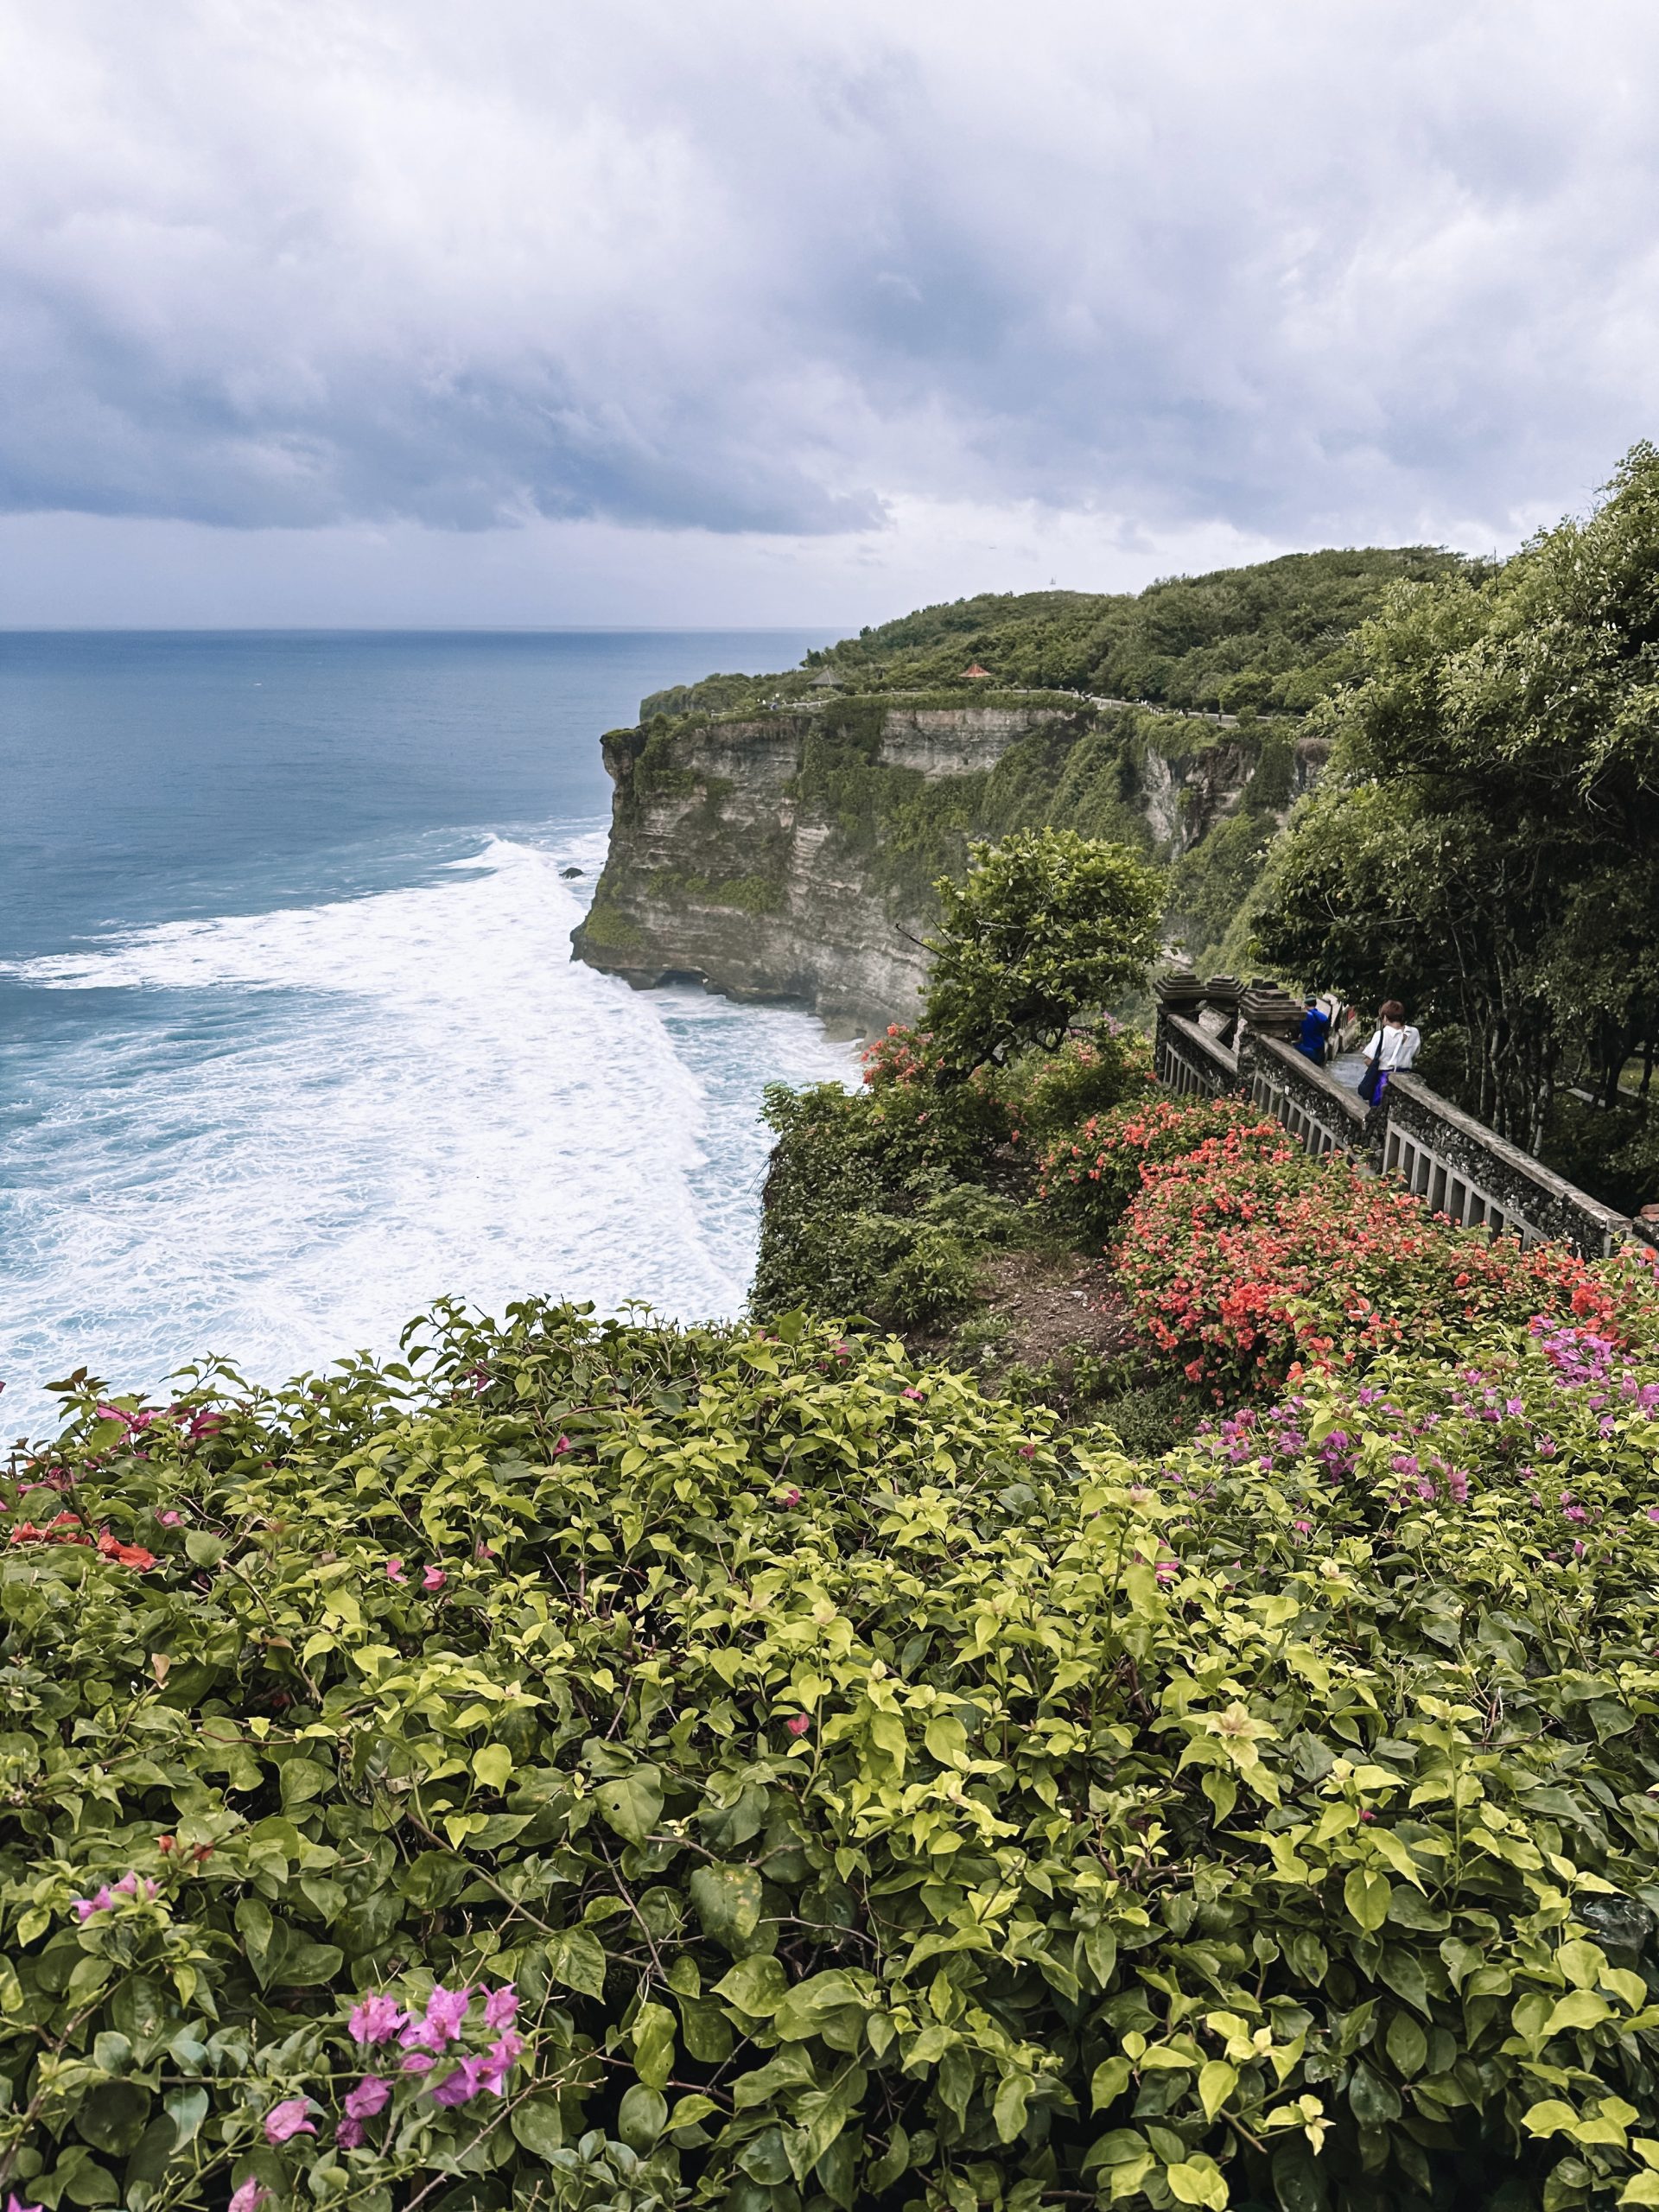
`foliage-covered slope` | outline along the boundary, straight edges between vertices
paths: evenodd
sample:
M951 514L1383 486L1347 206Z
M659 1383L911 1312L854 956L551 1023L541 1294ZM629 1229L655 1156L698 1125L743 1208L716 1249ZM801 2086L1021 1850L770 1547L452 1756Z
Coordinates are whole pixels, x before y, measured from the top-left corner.
M1321 551L1155 583L1138 594L1058 591L991 594L925 607L807 656L808 669L830 671L851 690L922 691L957 688L973 662L1002 685L1058 689L1188 709L1301 712L1355 671L1354 633L1394 582L1469 572L1471 565L1458 556L1420 547ZM725 711L800 686L798 678L720 677L656 695L642 702L641 721L658 712Z
M33 2203L187 2209L286 2204L804 2208L1279 2203L1286 2212L1504 2205L1639 2202L1659 2097L1654 1967L1659 1529L1652 1525L1659 1367L1575 1332L1469 1341L1458 1370L1379 1365L1365 1388L1312 1383L1269 1422L1227 1426L1154 1470L1020 1416L880 1344L791 1323L770 1336L597 1326L571 1310L520 1307L501 1330L445 1323L425 1382L364 1369L265 1404L194 1392L173 1410L94 1406L11 1497L0 1590L6 1675L1 2182Z

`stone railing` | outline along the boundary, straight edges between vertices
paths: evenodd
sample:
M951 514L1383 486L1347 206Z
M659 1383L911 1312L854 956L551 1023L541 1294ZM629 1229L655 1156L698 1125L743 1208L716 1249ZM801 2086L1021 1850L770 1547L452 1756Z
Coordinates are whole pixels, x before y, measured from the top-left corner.
M1213 1096L1234 1092L1240 1087L1237 1056L1192 1020L1180 1014L1160 1011L1155 1044L1155 1071L1160 1081L1177 1095Z
M1302 1008L1272 987L1219 977L1203 986L1189 972L1160 980L1154 1065L1159 1078L1179 1095L1243 1095L1279 1121L1313 1154L1346 1149L1367 1160L1378 1173L1394 1176L1455 1224L1516 1236L1524 1244L1560 1239L1585 1258L1599 1257L1645 1230L1573 1186L1408 1074L1392 1077L1379 1106L1372 1110L1291 1043L1300 1024ZM1198 1014L1205 1006L1237 1035L1232 1050L1201 1025Z
M1384 1096L1385 1116L1379 1147L1381 1168L1426 1198L1430 1210L1458 1224L1518 1235L1524 1245L1551 1238L1564 1241L1585 1257L1601 1257L1633 1232L1630 1220L1592 1198L1443 1098L1410 1073L1392 1077Z
M1260 1032L1246 1030L1239 1053L1241 1087L1254 1103L1274 1116L1314 1155L1363 1146L1367 1114L1363 1103L1320 1067L1284 1040Z

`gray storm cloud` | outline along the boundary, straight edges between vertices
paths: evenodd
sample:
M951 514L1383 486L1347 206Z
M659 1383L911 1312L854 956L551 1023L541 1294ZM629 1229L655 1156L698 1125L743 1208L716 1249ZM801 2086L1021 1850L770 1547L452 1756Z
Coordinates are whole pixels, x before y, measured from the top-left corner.
M1174 526L1206 517L1283 537L1510 533L1577 500L1656 419L1659 16L1627 5L1301 4L1042 5L607 5L201 0L168 10L12 0L0 181L0 505L260 527L407 522L470 531L543 517L793 535L868 530L904 499L1103 508Z

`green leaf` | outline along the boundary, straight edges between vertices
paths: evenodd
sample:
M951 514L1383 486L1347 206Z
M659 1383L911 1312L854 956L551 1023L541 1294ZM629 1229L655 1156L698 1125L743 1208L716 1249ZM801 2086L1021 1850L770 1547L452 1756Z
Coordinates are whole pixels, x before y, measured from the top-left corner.
M1004 2073L998 2085L993 2104L993 2120L1000 2140L1005 2144L1012 2143L1020 2134L1025 2125L1028 2101L1035 2082L1030 2074L1021 2071Z
M658 2089L638 2082L623 2094L619 2109L618 2131L620 2139L642 2156L652 2149L663 2133L669 2114L666 2101Z
M634 2066L642 2083L655 2090L664 2088L672 2070L676 2033L675 2015L663 2005L648 2000L640 2006L632 2025Z
M704 1933L735 1955L741 1955L759 1923L763 1901L763 1885L760 1873L749 1866L718 1866L700 1867L691 1875L688 1887Z
M1351 2108L1362 2126L1378 2126L1398 2119L1402 2109L1399 2094L1393 2085L1363 2059L1355 2065L1347 2094Z
M1201 2069L1198 2076L1198 2092L1206 2120L1213 2122L1236 2086L1238 2078L1236 2069L1229 2063L1218 2059L1207 2062Z
M491 1743L480 1748L473 1757L472 1772L482 1786L498 1793L505 1789L513 1770L514 1763L511 1750L505 1744Z
M175 2133L175 2148L181 2152L192 2142L207 2115L209 2105L208 2092L204 2087L196 2086L175 2091L166 2098L164 2108L173 2122Z
M563 2146L563 2125L557 2095L540 2092L521 2102L513 2104L509 2113L509 2125L514 2139L535 2158L547 2161Z
M1425 2064L1427 2054L1427 2037L1421 2024L1408 2013L1395 2012L1390 2022L1384 2039L1389 2059L1403 2076L1409 2078L1418 2074Z
M789 1991L784 1968L774 1956L756 1955L741 1961L714 1986L716 1993L727 1999L737 2010L754 2018L768 2018L776 2013Z
M1103 2061L1095 2070L1091 2082L1091 2110L1097 2112L1109 2106L1128 2087L1131 2075L1130 2061L1120 2056Z
M1532 2135L1545 2137L1558 2133L1572 2133L1576 2129L1579 2115L1572 2106L1559 2099L1550 2099L1534 2103L1522 2116L1522 2124Z
M334 1782L334 1770L310 1758L300 1757L286 1760L278 1770L281 1801L285 1810L312 1801L331 1789Z
M1361 1929L1369 1934L1381 1928L1387 1916L1393 1890L1386 1877L1373 1870L1356 1868L1351 1870L1344 1883L1344 1900L1347 1911Z
M272 1980L283 1987L311 1987L327 1983L340 1972L345 1956L338 1946L302 1942L290 1944L273 1971Z
M544 1954L550 1975L563 1986L595 1999L603 1995L607 1961L603 1946L588 1927L581 1926L561 1930L544 1945Z
M1178 2202L1211 2208L1211 2212L1224 2212L1230 2198L1225 2180L1212 2162L1205 2158L1175 2162L1165 2168L1165 2178L1171 2192Z
M1324 2167L1317 2161L1306 2139L1300 2136L1281 2141L1274 2149L1271 2160L1272 2180L1282 2212L1325 2212L1328 2201Z
M610 1827L628 1842L641 1844L652 1834L662 1810L664 1796L659 1771L654 1765L642 1764L621 1777L601 1783L594 1794L602 1815Z
M1543 2032L1546 2039L1566 2030L1586 2030L1594 2028L1611 2017L1611 2008L1605 1999L1592 1991L1580 1989L1570 1993L1554 2005L1545 2023Z
M149 2093L136 2082L118 2080L102 2083L83 2101L75 2114L75 2126L81 2136L97 2150L119 2156L133 2149L143 2134L150 2112Z

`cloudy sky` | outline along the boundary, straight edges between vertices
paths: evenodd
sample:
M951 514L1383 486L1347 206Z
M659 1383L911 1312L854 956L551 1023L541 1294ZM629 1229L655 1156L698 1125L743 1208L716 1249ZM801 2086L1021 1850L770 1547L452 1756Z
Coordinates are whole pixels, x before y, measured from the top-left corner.
M1627 445L1659 427L1659 9L1635 0L0 0L0 623L861 623L924 600L1048 582L1103 588L1316 543L1439 542L1490 550L1584 503Z

